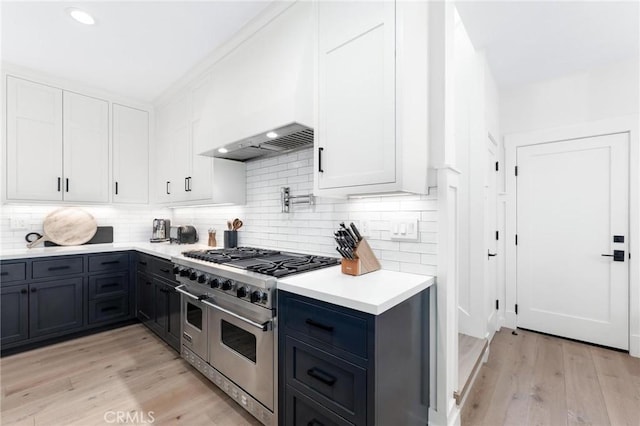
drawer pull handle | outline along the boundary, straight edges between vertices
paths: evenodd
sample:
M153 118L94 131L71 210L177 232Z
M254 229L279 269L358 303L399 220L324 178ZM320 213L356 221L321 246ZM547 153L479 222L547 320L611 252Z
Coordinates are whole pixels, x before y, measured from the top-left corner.
M310 369L307 372L308 375L324 383L329 386L333 386L335 383L337 379L333 376L315 367Z
M9 272L5 271L4 271L0 273L0 276L5 276L9 275Z
M117 310L119 308L116 306L109 306L111 307L106 307L101 309L101 312L105 312Z
M22 289L21 292L21 294L27 294L27 289Z
M119 264L121 262L118 260L115 260L111 261L105 261L101 262L101 266L102 265Z
M70 269L70 266L66 265L64 266L49 267L48 270L51 271L65 270Z
M138 264L145 266L147 265L147 262L141 261L139 261Z
M160 271L166 273L170 273L171 271L170 269L164 268L160 268Z
M324 426L324 423L321 422L315 419L312 419L312 420L308 422L307 426Z
M117 283L113 283L103 284L101 286L102 288L113 287L117 286L120 284L116 282Z
M314 327L322 329L329 332L333 332L334 328L333 326L326 325L313 320L313 319L308 318L307 320L306 318L306 323Z

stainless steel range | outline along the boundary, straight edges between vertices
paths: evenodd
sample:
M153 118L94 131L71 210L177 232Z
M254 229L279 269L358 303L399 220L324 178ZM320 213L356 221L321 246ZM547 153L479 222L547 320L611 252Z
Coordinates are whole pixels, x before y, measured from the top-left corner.
M336 265L339 259L245 247L231 249L188 251L172 259L177 280L182 284L176 288L182 295L181 316L182 320L181 335L182 356L192 365L229 395L265 425L277 425L277 345L276 306L276 282L279 277Z

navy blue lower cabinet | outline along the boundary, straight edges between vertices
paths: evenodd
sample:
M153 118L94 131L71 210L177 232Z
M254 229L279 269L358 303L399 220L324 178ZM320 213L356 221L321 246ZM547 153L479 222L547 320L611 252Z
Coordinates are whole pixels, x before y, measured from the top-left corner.
M22 341L28 339L28 321L29 317L28 312L29 306L28 285L24 284L10 287L4 287L1 289L0 304L0 316L1 336L0 345L4 346L8 344Z
M83 317L83 277L76 277L29 284L29 293L30 314L29 323L30 337L37 337L42 335L68 331L81 328L84 324Z
M429 385L429 290L427 289L377 316L282 291L278 291L279 353L279 425L284 426L360 425L364 426L409 425L426 425L428 421Z

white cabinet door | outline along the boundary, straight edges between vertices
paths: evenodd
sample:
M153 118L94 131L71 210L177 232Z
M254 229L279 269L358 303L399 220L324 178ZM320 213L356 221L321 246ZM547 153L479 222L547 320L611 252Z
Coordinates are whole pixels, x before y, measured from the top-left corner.
M29 200L58 201L62 199L62 90L12 77L7 77L7 198L13 200Z
M64 183L64 200L69 201L94 202L109 202L109 119L108 102L106 101L65 91L63 95L64 114L63 125L64 144L63 153Z
M317 144L318 150L318 188L323 189L392 183L396 181L395 96L395 7L393 2L318 2L319 45L319 84Z
M148 193L149 163L148 159L149 149L149 123L148 112L116 104L113 104L112 116L113 142L113 203L148 203Z
M207 146L208 134L203 131L203 123L209 120L215 120L215 117L207 116L207 111L205 111L207 100L210 95L211 79L210 75L207 75L195 84L191 90L191 134L190 171L187 184L189 200L203 200L210 199L212 195L212 179L213 165L212 158L198 155L198 147Z

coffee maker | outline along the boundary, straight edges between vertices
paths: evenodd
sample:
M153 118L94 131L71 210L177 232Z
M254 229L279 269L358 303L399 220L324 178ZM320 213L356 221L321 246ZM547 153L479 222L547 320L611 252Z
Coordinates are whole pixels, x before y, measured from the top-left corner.
M153 219L153 229L152 236L149 242L165 242L170 240L170 219Z

